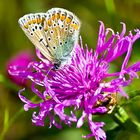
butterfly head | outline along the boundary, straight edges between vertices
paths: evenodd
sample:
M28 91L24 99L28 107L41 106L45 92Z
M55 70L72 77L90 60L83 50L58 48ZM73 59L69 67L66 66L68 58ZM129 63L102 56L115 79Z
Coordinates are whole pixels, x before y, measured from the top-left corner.
M61 62L60 60L59 63L54 63L53 68L53 70L58 70L60 68Z

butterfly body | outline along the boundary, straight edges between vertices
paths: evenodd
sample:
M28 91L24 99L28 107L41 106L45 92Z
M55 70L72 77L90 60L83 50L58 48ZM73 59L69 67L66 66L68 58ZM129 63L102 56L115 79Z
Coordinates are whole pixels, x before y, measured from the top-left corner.
M61 8L53 8L44 13L27 14L19 19L19 23L21 27L27 36L35 46L47 59L53 63L55 68L56 67L58 68L66 64L68 62L71 57L73 49L78 40L78 38L80 27L80 22L79 20L73 13Z

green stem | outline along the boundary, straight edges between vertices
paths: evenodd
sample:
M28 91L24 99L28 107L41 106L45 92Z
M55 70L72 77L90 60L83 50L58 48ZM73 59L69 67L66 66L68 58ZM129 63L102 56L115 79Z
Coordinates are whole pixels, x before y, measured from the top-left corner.
M7 120L5 124L4 122L4 126L0 136L0 140L4 140L4 138L8 130L12 124L24 111L23 106L9 121ZM8 116L7 115L7 111L5 111L5 116ZM7 118L8 117L6 117L6 118ZM5 120L4 121L5 123Z
M113 15L115 12L115 7L114 0L105 0L105 2L104 0L107 11L110 15Z
M118 106L111 115L111 116L115 122L119 124L122 128L122 129L135 133L140 133L140 123L135 120L132 120L128 115L124 109L123 107Z
M10 127L13 123L24 111L23 107L9 120L9 118L8 115L9 117L7 110L5 112L4 122L4 126L2 131L0 135L0 140L4 140L4 138L6 134ZM30 100L33 101L36 99L36 96L35 96Z

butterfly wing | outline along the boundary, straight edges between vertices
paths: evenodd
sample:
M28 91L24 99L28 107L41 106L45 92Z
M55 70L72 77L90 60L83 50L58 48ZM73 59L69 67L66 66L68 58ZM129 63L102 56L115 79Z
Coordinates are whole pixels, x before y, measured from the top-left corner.
M70 55L76 42L77 42L79 33L80 26L80 22L78 18L72 13L64 9L60 8L52 8L46 13L42 13L30 14L26 15L19 19L19 23L21 27L25 33L32 42L41 52L47 59L54 63L60 63L66 60Z
M38 13L34 14L28 14L20 18L19 21L18 20L20 26L26 35L31 41L40 51L48 60L53 61L53 55L51 54L46 41L46 36L44 30L44 21L46 17L46 14L44 13Z
M62 61L68 58L71 53L76 42L77 42L79 33L80 26L80 22L78 18L72 13L64 9L60 8L53 8L47 12L48 18L45 22L45 27L47 27L48 32L46 32L46 36L51 37L47 39L49 39L51 38L49 46L52 48L54 57L55 57L55 61Z

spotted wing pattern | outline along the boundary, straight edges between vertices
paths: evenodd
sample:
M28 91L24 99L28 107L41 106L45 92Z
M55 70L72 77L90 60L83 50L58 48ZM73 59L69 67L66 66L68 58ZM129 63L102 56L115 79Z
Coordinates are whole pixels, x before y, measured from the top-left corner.
M45 57L53 63L62 63L70 56L74 46L77 43L78 39L79 32L80 26L80 22L78 18L71 12L61 8L53 8L44 13L27 14L19 19L19 23L21 27L27 36L31 41L40 51Z

